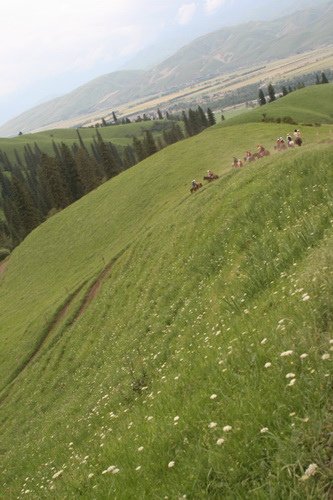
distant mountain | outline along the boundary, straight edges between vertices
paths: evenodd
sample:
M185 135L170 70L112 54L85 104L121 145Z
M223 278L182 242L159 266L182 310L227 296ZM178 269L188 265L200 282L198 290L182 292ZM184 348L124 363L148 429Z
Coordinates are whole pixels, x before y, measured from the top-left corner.
M74 118L79 125L81 116L95 113L97 117L102 116L104 111L135 99L183 87L190 83L241 68L278 59L333 43L333 1L316 8L303 9L296 13L271 21L250 22L237 26L224 28L199 38L183 47L170 57L150 70L120 71L108 74L95 79L63 96L40 105L29 110L0 127L0 136L16 135L20 131L25 132L48 126L52 127L57 122Z
M198 79L216 75L243 67L248 67L256 63L269 61L285 57L295 53L313 49L321 45L333 43L333 1L319 9L308 9L300 11L292 15L268 22L251 22L234 27L225 28L201 37L179 50L172 56L154 68L150 73L148 83L151 92L185 84Z

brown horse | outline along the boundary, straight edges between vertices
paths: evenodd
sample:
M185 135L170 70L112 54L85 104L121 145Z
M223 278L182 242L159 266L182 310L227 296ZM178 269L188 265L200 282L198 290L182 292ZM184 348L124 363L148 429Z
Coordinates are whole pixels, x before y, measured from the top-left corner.
M301 137L297 137L294 142L296 142L294 143L298 146L301 146L302 144L302 139Z
M210 176L204 176L203 179L209 181L210 183L210 181L218 179L220 177L216 174L214 174Z
M202 183L201 182L197 182L199 183L196 183L196 185L191 187L190 190L191 194L192 193L196 191L202 187Z
M235 168L239 168L243 167L243 161L241 161L241 160L234 157L234 159L232 165Z

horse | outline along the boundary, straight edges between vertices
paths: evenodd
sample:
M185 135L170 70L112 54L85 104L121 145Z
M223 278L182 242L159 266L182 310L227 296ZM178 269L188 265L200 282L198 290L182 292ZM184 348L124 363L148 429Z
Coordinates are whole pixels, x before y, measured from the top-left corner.
M232 164L232 165L234 168L238 168L243 167L243 161L242 161L239 159L237 159L235 158Z
M210 176L205 176L204 175L203 180L206 180L210 182L213 180L215 180L219 178L220 177L216 174L214 174Z
M198 190L198 189L202 187L202 183L201 182L197 182L199 183L196 183L196 185L191 187L190 190L191 194L192 193Z
M269 156L270 155L270 151L266 149L264 149L260 151L259 152L254 154L258 159L262 158L266 156Z
M301 146L303 141L302 142L302 138L300 137L295 138L295 141L294 141L297 146Z
M256 156L253 154L249 152L249 154L248 152L244 158L244 162L251 162L256 160Z

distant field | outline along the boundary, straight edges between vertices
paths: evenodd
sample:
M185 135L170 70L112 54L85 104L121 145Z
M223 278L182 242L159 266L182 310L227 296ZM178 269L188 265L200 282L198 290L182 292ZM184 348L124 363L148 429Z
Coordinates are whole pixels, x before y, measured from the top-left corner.
M232 92L250 84L260 84L264 82L274 82L278 80L290 78L311 72L318 72L325 68L333 68L333 46L326 46L312 51L294 55L280 60L246 68L218 77L211 78L196 84L192 84L179 90L162 95L156 95L131 101L117 107L119 116L125 116L141 114L145 112L154 111L159 107L167 109L172 103L181 103L185 106L195 102L206 105L205 95L209 96L208 102L221 98L228 92ZM106 109L102 112L88 114L80 117L80 124L88 125L100 122L101 116L110 117L113 109ZM55 123L54 128L65 128L77 126L79 119L75 118Z
M52 145L52 141L58 143L63 142L70 147L74 142L78 143L78 136L75 128L70 129L56 129L30 134L26 134L12 138L0 138L0 150L5 151L12 160L14 157L14 148L20 153L24 150L24 145L28 143L32 145L36 142L42 151L50 154L54 154ZM169 127L171 123L166 120L157 120L153 121L143 121L138 123L134 123L122 125L103 127L99 127L99 132L105 140L110 141L116 145L122 147L132 144L132 140L134 136L143 137L145 130L151 130L154 136L160 135L164 128ZM87 144L91 143L96 135L96 128L80 128L79 131L82 138Z

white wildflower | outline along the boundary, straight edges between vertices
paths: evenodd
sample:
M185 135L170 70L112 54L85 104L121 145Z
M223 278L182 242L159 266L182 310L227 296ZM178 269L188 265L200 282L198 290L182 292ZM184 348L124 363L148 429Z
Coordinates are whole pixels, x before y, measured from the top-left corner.
M232 426L228 425L227 425L223 427L223 431L226 432L228 432L232 430Z
M264 338L260 343L263 345L267 343L267 338Z
M260 433L264 433L268 432L268 429L269 428L265 427L261 429L260 432Z
M308 480L309 478L317 473L318 465L314 463L313 463L309 465L304 474L301 478L302 481Z
M170 461L168 464L168 468L170 468L174 467L175 463L175 461Z
M88 477L89 479L93 477L94 475L94 473L89 473Z
M109 466L107 469L106 468L103 472L102 470L102 474L111 473L113 473L114 470L116 470L116 466L114 465Z
M302 295L302 300L305 301L309 300L310 298L310 296L309 295L305 293L305 294Z
M216 428L217 427L217 423L215 422L210 422L208 426L210 429Z
M141 469L141 466L137 466L135 470L138 471Z
M297 376L293 373L287 373L286 376L287 379L291 378L295 378Z
M52 476L52 479L56 479L57 478L63 473L63 469L61 469Z
M308 355L307 353L306 353L304 353L300 355L300 359L304 359L309 356Z
M178 421L180 417L179 416L175 416L174 418L174 422L177 422Z
M219 438L216 442L217 445L220 446L226 441L222 438Z
M143 451L144 447L142 446L141 445L138 449L139 452Z
M286 351L281 353L280 356L280 357L284 357L289 356L293 354L293 351L292 350L288 350Z
M328 353L326 353L322 355L321 359L324 360L328 360L330 358L330 354Z
M296 378L294 378L289 382L290 383L286 385L290 386L293 386L296 382Z
M268 368L272 366L272 363L270 362L266 362L264 366L266 368Z
M216 394L212 394L210 397L211 400L213 400L217 398L217 395Z

